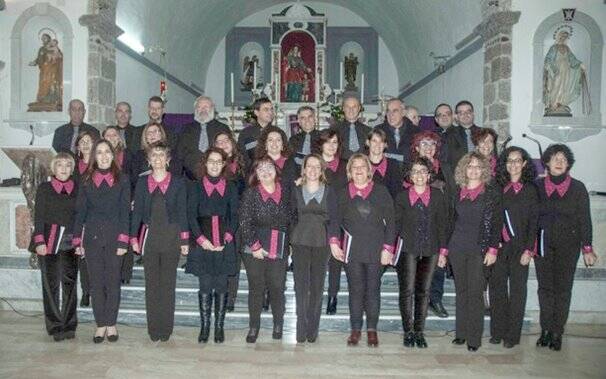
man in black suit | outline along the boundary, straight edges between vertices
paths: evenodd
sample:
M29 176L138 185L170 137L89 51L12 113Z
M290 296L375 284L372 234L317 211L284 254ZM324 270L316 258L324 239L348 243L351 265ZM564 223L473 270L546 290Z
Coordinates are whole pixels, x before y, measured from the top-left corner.
M116 123L122 139L125 143L127 150L132 153L136 152L140 149L141 135L142 128L136 127L130 124L132 113L131 107L129 103L124 101L116 103L115 113Z
M416 126L406 117L405 104L399 98L395 98L388 101L386 111L386 121L374 128L384 130L387 137L387 147L385 155L389 158L396 160L402 164L410 160L410 146L414 135L422 130Z
M75 155L77 150L76 141L79 133L86 131L93 133L97 139L101 136L98 130L92 126L83 122L86 112L85 104L80 99L74 99L69 102L69 113L70 119L69 123L62 125L55 130L53 138L52 146L56 152L67 152Z
M198 178L199 165L201 161L202 155L208 148L212 146L215 136L220 132L225 132L230 133L229 127L215 119L215 107L211 98L206 96L199 96L194 103L194 122L184 126L178 140L176 153L183 165L186 174L190 179L194 179Z
M371 130L371 128L360 121L359 120L361 109L360 101L355 96L346 96L343 100L343 109L345 120L338 123L335 127L340 136L342 142L341 155L342 159L349 159L349 157L355 153L364 152L366 139Z
M467 153L474 150L474 146L472 140L472 136L475 130L480 128L474 124L474 111L473 104L467 100L461 100L455 107L455 115L458 125L450 128L446 133L446 143L448 147L447 161L454 171L460 159Z
M263 129L264 128L272 123L274 118L274 110L273 105L270 99L265 96L254 101L253 106L253 112L255 116L255 120L247 127L239 132L237 144L240 151L244 156L246 168L247 172L254 159L254 153L257 143L257 141Z
M294 159L299 171L305 157L306 156L313 152L314 147L321 133L316 128L316 117L315 110L309 106L301 106L297 112L297 120L300 127L300 132L292 136L289 141L289 146L294 155Z

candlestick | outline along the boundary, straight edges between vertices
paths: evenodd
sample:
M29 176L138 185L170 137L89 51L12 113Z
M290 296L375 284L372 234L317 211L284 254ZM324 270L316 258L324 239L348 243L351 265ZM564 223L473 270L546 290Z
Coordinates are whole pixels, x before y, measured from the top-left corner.
M253 90L256 89L257 79L257 63L258 62L254 61L253 68Z
M234 91L234 74L232 71L230 74L230 96L232 106L235 102Z
M361 98L360 100L362 105L364 102L364 86L365 76L363 72L361 75Z
M343 81L344 83L344 63L342 60L340 63L340 85L339 89L343 90L344 88Z
M320 102L320 82L319 77L317 72L316 71L315 90L315 102L318 103Z

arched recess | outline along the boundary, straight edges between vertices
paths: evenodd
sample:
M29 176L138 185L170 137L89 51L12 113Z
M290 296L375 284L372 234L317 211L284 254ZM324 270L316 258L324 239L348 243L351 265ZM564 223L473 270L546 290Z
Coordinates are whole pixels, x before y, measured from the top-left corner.
M52 133L56 126L64 122L67 116L67 105L72 95L72 78L73 30L69 20L65 14L48 3L38 3L24 11L14 24L11 35L11 100L9 124L13 127L28 130L32 124L34 133L39 136L43 136ZM50 112L27 112L28 102L35 101L35 94L25 93L24 88L27 80L34 76L37 80L38 74L34 75L25 70L32 69L28 64L35 56L35 51L31 57L25 54L24 46L31 47L31 41L25 38L32 38L32 32L31 27L32 23L47 25L55 30L60 40L60 47L63 54L63 106L62 111ZM31 89L31 80L29 83Z

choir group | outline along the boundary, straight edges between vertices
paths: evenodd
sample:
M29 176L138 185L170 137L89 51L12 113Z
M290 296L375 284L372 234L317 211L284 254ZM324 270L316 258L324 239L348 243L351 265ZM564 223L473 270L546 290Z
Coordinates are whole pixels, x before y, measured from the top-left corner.
M433 298L434 287L443 287L445 273L453 276L456 290L456 345L466 345L470 352L481 346L488 291L491 342L509 348L519 344L526 302L529 263L533 260L537 272L541 335L536 344L559 351L569 310L575 269L581 251L586 265L591 267L597 258L592 248L592 230L588 193L583 183L569 176L575 157L565 144L550 145L540 159L547 172L539 178L533 161L524 149L512 145L497 154L495 130L473 125L473 104L463 100L455 106L456 125L452 125L453 111L447 103L436 107L436 131L424 131L405 118L405 106L397 98L388 103L385 122L373 129L360 122L360 103L354 96L343 99L344 121L324 130L317 130L315 110L304 105L297 111L300 132L288 139L283 130L273 125L273 103L264 97L253 102L255 121L240 132L237 140L229 128L215 119L212 99L203 96L195 101L195 121L176 135L162 123L163 100L153 96L148 103L149 122L140 128L130 125L130 106L123 102L116 106L117 126L109 126L101 133L84 123L84 103L74 99L70 104L70 122L56 131L53 145L58 152L51 164L52 178L37 189L33 243L41 265L46 328L56 341L74 338L77 324L76 278L79 270L83 293L80 305L88 306L90 297L96 325L93 342L118 341L117 321L121 283L130 281L134 252L144 266L147 325L151 341L167 341L173 332L177 270L180 256L187 256L185 271L199 278L200 343L208 342L214 317L214 342L224 342L225 312L233 311L241 264L245 266L248 283L249 330L245 341L254 344L259 335L262 310L270 308L273 318L272 339L281 339L284 325L286 272L292 268L296 297L296 341L314 343L318 337L325 279L329 274L327 314L335 314L342 268L347 276L351 332L346 345L359 345L365 320L368 346L378 346L377 326L381 307L381 277L391 265L397 273L404 346L427 348L424 327L429 305L443 316L440 296Z

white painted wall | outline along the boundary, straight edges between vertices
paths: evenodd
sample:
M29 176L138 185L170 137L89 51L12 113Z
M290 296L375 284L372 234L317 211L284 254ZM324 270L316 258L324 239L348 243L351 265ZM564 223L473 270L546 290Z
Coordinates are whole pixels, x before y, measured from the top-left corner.
M225 39L222 39L214 52L206 77L205 94L217 100L217 109L221 111L226 109L223 104L224 95L225 61ZM327 27L368 27L369 25L359 16L353 12L340 6L326 3L307 2L304 4L308 5L318 12L325 14L328 19ZM393 58L382 38L379 35L379 58L378 62L379 80L378 89L386 94L396 95L398 91L399 85L397 71ZM268 20L272 14L278 13L284 9L285 5L281 4L263 10L249 16L237 24L236 27L269 27Z
M513 138L512 143L524 147L534 156L538 156L538 151L535 144L521 137L522 133L527 133L540 141L544 148L554 142L545 137L532 133L529 127L532 106L531 102L533 65L543 62L533 62L533 48L532 44L534 33L541 22L555 12L561 12L563 8L576 7L577 11L585 13L592 17L600 28L604 41L606 41L606 7L603 0L588 0L572 2L568 0L548 0L539 1L513 0L511 9L521 11L520 21L514 26L512 40L512 53L513 57L512 80L511 133ZM583 181L589 190L606 191L606 129L599 134L576 142L568 144L575 154L576 162L571 173L575 177ZM602 125L606 125L606 46L603 51L602 64L601 104L593 104L595 108L599 107L602 114Z
M131 123L135 125L140 125L148 121L147 110L147 102L149 97L160 94L160 84L161 76L147 67L124 53L120 51L116 51L116 101L125 101L131 104L132 112L132 118ZM167 86L168 90L167 95L166 113L193 113L193 104L195 96L181 88L172 82L168 81Z
M0 12L0 61L4 61L5 67L0 72L0 146L19 146L28 144L31 137L30 133L22 130L11 128L6 121L9 116L10 101L11 97L10 83L11 59L10 55L11 47L11 42L10 38L14 24L23 12L40 1L21 0L17 1L8 1L5 10ZM59 9L66 15L70 22L74 35L72 61L73 74L72 97L82 99L86 104L87 92L87 70L88 32L86 27L82 27L78 21L80 16L87 13L87 1L51 1L50 5ZM20 170L0 151L0 180L20 176ZM36 137L34 145L51 147L52 134L42 137ZM67 109L65 109L65 120L68 121Z
M458 101L466 99L470 101L474 104L475 114L475 123L482 126L483 114L483 83L482 79L483 67L483 50L480 49L455 66L404 99L406 104L416 106L422 114L433 114L436 105L443 102L450 104L453 108Z

